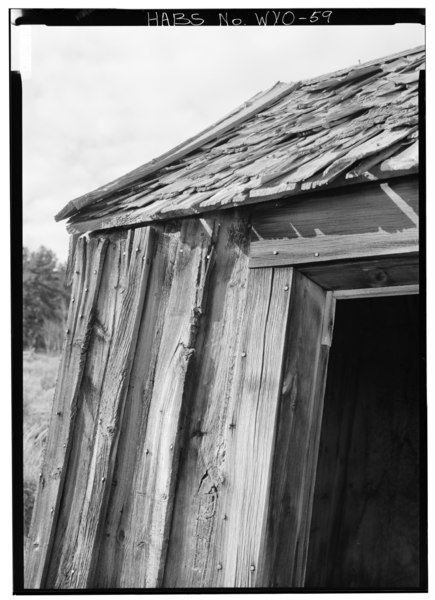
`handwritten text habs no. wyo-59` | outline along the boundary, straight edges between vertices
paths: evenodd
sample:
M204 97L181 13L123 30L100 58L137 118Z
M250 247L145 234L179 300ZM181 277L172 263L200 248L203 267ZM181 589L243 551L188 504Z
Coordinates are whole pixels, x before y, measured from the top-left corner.
M239 11L229 11L215 12L211 17L207 14L198 12L154 11L146 11L146 25L151 26L198 26L207 25L230 26L252 25L265 26L271 26L282 25L280 26L319 24L330 24L333 10L316 10L312 11L300 10L293 11L289 10L266 10L264 11L249 11L247 18L242 12L242 16L236 16Z

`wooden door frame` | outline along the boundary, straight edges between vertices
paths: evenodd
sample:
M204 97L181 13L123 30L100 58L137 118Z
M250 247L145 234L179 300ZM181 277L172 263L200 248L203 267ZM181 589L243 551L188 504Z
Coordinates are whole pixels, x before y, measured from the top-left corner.
M355 279L355 269L347 270L350 261L332 262L333 278L337 278L337 268L343 267L343 278L339 285L340 289L330 289L321 283L329 279L328 264L316 265L316 269L311 271L311 265L289 265L304 278L310 279L326 293L326 299L322 331L318 341L318 353L323 356L323 367L320 371L317 385L317 398L313 406L311 430L317 432L313 441L309 443L311 450L316 456L311 459L312 467L307 469L310 480L302 484L310 489L303 501L308 504L299 508L305 512L303 527L304 533L297 533L298 543L306 548L303 552L294 554L281 547L281 543L277 538L267 546L268 550L279 548L295 563L288 566L288 573L282 573L283 568L282 561L274 556L265 570L262 584L268 587L280 586L303 588L305 584L305 576L308 553L309 532L311 524L313 496L317 471L317 463L328 367L328 354L332 343L336 302L338 300L410 295L419 293L418 276L418 255L412 253L413 269L410 277L409 263L405 261L397 262L395 257L381 257L387 272L393 263L396 269L394 278L385 277L387 283L391 281L391 285L375 285L371 287L354 287ZM275 448L275 462L282 465L274 473L285 477L286 459L281 457L283 453L283 441L278 438ZM271 509L273 512L291 491L287 484L287 489L271 497ZM283 537L282 529L278 527L272 537ZM294 535L296 530L292 526L289 531L286 530L285 536ZM322 282L316 281L318 272L321 272ZM373 257L372 262L376 265L379 257ZM360 280L364 283L367 277L363 274ZM288 351L297 353L300 349L294 348ZM397 281L407 281L402 285L396 285ZM292 357L287 356L287 360L293 361ZM285 530L284 520L281 524ZM368 265L366 260L363 264Z

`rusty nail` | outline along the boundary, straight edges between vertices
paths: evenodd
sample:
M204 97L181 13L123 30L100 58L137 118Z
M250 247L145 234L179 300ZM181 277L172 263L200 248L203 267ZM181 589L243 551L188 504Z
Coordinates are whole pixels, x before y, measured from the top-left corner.
M276 250L274 250L273 253L274 255L278 255L280 253Z
M140 250L138 246L136 249L136 252L140 252L138 251Z
M222 564L220 563L218 563L216 568L218 569L216 570L222 570Z
M94 274L97 274L97 270L94 270Z
M70 330L68 329L66 329L66 334L69 334L70 332Z
M233 429L235 428L235 424L234 423L230 423L228 427L230 428L228 429Z
M75 299L73 296L72 298L72 303L76 302L75 301Z
M251 564L250 569L250 571L253 571L251 572L255 571L255 565Z
M79 271L77 270L76 269L75 274L79 274Z
M284 286L284 291L288 291L289 290L289 286L287 285Z
M105 482L106 478L103 476L101 480L103 483Z
M147 455L149 454L149 450L147 448L145 451L146 456Z
M41 471L39 474L39 478L41 479L43 475L43 474Z
M80 319L83 319L84 317L83 313L81 314L80 315Z
M62 412L61 411L57 411L56 414L57 416L61 416L62 414Z
M246 352L243 351L241 354L241 355L243 358L246 357Z
M314 255L316 257L320 256L319 255L319 252L315 252Z
M226 520L227 518L226 514L225 514L222 516L222 520Z

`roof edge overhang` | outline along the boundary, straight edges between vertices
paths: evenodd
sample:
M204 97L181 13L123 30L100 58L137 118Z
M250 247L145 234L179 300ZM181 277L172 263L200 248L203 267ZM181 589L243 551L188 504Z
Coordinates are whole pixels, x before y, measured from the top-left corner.
M152 216L139 214L145 212L145 210L104 219L95 219L67 223L67 231L71 234L86 234L90 232L108 230L146 226L153 224L161 224L172 219L201 217L208 213L232 209L243 208L276 200L291 199L298 200L325 192L376 183L380 184L386 181L412 176L418 176L418 164L411 168L384 173L377 176L370 172L351 179L340 179L321 187L304 188L296 185L293 189L274 189L267 193L257 194L253 189L243 203L233 202L228 203L223 206L213 206L205 207L200 210L186 213L181 210L174 209L164 214L157 214Z
M257 94L211 126L165 153L132 171L100 187L69 202L55 217L56 221L71 218L83 209L95 203L118 194L128 194L134 192L134 186L158 171L180 160L256 115L269 108L303 85L311 86L324 81L331 77L341 77L351 72L352 78L387 59L391 61L423 51L426 47L423 45L333 72L295 83L285 83L279 82L266 91ZM387 179L417 172L419 165L412 165L411 169L394 171L390 173L365 173L361 176L350 180L332 180L323 185L322 182L288 184L281 189L267 188L249 190L243 200L243 204L252 204L288 196L305 195L307 191L311 192L316 191L375 180ZM99 229L109 229L149 223L188 215L180 209L175 208L162 214L150 214L149 210L143 216L139 215L143 210L137 209L126 214L118 214L111 217L69 222L67 228L69 232L82 232ZM219 206L202 207L198 211L193 210L189 211L190 216L241 205L240 198Z

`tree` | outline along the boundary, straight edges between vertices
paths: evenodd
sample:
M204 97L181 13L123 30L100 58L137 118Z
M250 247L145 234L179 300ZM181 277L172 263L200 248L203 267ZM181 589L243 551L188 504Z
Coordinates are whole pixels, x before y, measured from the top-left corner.
M27 248L23 247L23 347L52 352L59 351L61 343L69 298L69 291L65 284L65 276L66 270L65 265L59 263L54 252L42 246L38 251L30 252Z

